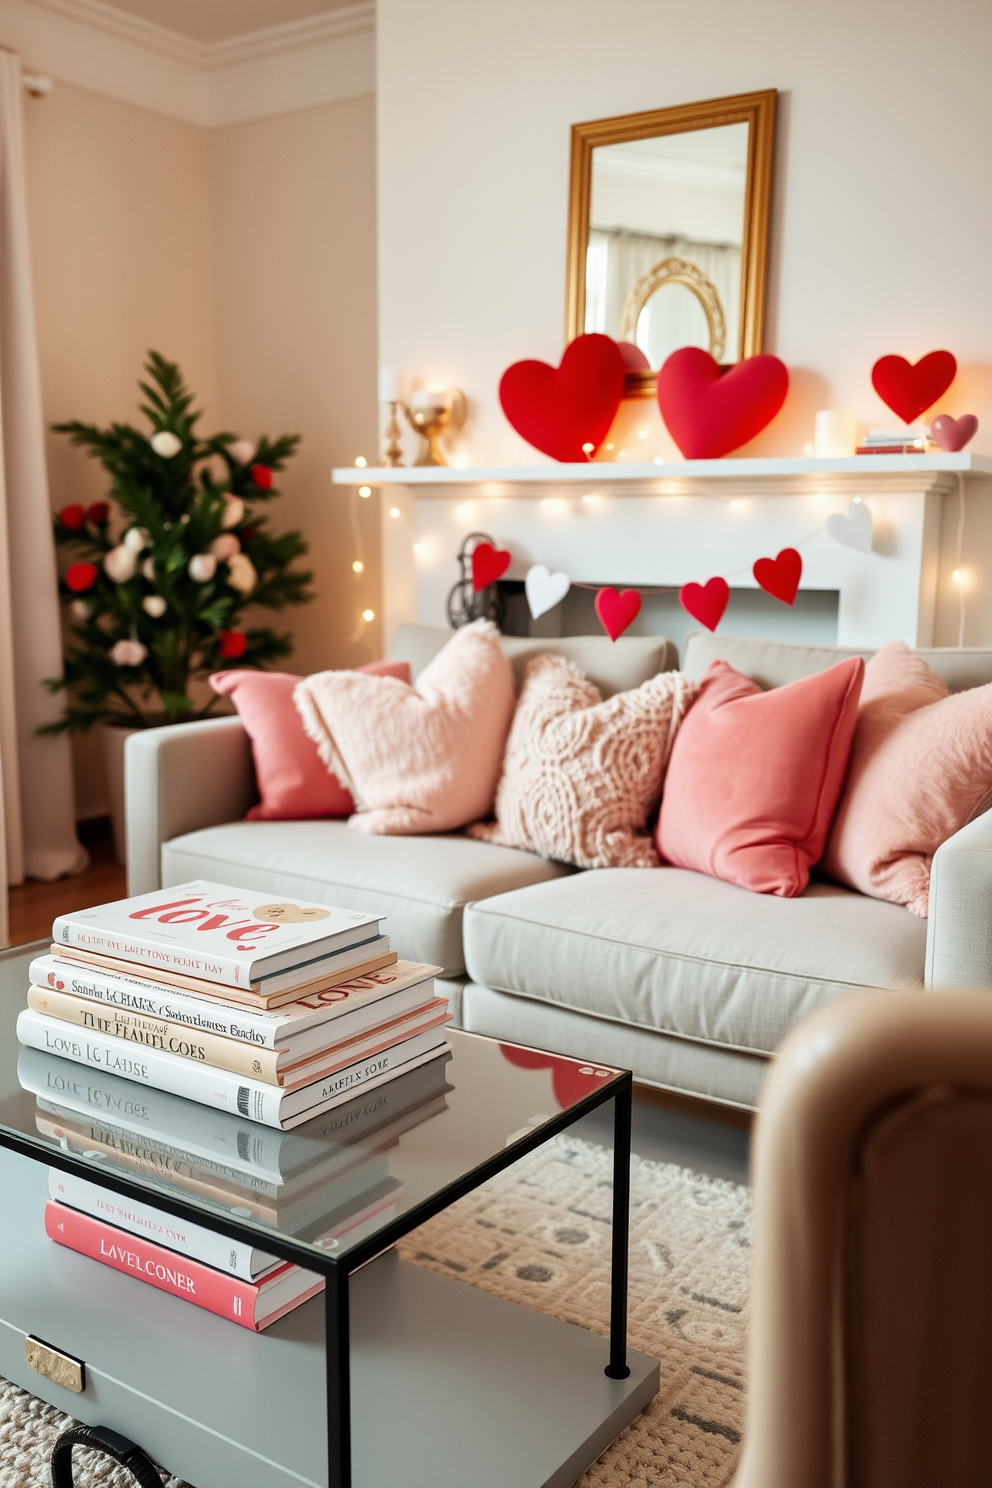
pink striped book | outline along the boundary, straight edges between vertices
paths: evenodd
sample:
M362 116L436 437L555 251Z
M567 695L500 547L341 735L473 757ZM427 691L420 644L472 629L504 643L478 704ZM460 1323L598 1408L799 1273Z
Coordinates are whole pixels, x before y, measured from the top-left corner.
M300 1267L286 1262L254 1284L217 1270L51 1200L45 1205L45 1232L55 1242L254 1331L260 1331L322 1290L324 1279Z

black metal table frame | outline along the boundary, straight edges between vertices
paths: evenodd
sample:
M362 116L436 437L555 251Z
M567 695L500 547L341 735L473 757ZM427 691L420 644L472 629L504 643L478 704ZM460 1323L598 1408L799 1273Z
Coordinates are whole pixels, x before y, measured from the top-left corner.
M99 1182L122 1196L154 1204L169 1214L244 1243L255 1244L272 1254L324 1276L328 1463L328 1488L352 1488L350 1381L349 1285L350 1275L411 1231L549 1141L595 1109L612 1100L614 1104L614 1167L612 1205L611 1287L609 1363L603 1372L612 1379L627 1379L627 1302L632 1093L632 1073L621 1070L603 1087L485 1161L435 1195L412 1208L337 1259L283 1237L275 1237L262 1226L222 1216L108 1170L100 1169ZM57 1148L48 1148L0 1126L0 1146L94 1182L94 1166Z

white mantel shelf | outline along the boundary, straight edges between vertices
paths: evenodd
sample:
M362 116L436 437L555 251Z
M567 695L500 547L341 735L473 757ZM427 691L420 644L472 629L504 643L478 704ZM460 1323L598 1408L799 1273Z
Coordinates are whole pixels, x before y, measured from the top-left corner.
M440 488L459 487L511 488L514 495L526 495L528 488L608 486L628 487L626 494L638 494L638 487L647 494L677 494L693 489L693 483L731 482L742 488L758 485L770 493L777 484L795 489L797 481L804 485L830 485L858 494L857 486L882 484L890 490L908 479L914 490L929 483L927 478L958 474L992 475L992 457L966 451L955 454L860 456L844 458L745 458L652 463L593 462L457 468L445 466L353 467L334 468L332 478L337 485L410 486Z
M839 644L872 647L897 638L915 646L935 643L938 599L955 566L959 494L984 502L992 496L992 457L966 452L955 454L860 456L845 458L739 458L642 464L601 462L473 467L346 467L332 471L341 495L362 485L377 493L381 514L382 621L387 644L397 625L412 619L444 625L446 595L460 573L455 555L467 533L483 531L512 556L506 577L520 581L534 563L567 573L573 584L670 588L722 574L733 587L756 587L752 563L792 545L802 550L802 588L838 593L837 638ZM874 523L870 552L836 541L828 524L835 513L841 518L857 500L865 503ZM796 633L787 607L783 606L782 638ZM966 570L972 558L970 523L962 550Z

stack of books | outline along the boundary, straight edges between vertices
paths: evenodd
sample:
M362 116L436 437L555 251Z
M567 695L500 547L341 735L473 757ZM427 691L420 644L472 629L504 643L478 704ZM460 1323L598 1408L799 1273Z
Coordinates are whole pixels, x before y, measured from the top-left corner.
M57 918L50 953L31 962L28 1006L18 1018L19 1083L38 1097L38 1125L65 1148L105 1158L332 1248L378 1226L398 1195L382 1152L357 1154L353 1146L329 1143L320 1116L347 1102L353 1125L355 1097L395 1082L399 1100L371 1103L401 1119L409 1104L421 1112L424 1068L446 1054L447 1000L436 996L433 966L400 961L381 932L381 917L309 903L273 903L270 896L200 881ZM253 1329L261 1329L311 1297L323 1284L318 1276L98 1186L54 1171L45 1229L53 1240ZM230 1114L206 1121L190 1101ZM89 1067L80 1080L66 1060ZM284 1135L308 1122L308 1133Z
M939 447L932 438L930 427L925 425L907 427L900 430L870 429L862 444L857 447L856 455L921 454L939 452Z

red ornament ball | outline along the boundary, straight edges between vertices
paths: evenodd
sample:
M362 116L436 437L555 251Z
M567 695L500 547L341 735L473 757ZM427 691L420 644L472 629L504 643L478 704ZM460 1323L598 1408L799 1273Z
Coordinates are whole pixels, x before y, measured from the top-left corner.
M240 631L222 630L218 636L218 648L220 656L225 659L232 660L239 658L245 653L248 643L246 635Z
M254 482L257 487L263 490L268 490L272 487L273 481L273 473L271 468L262 464L255 464L250 467L251 475Z
M86 519L93 524L99 526L103 525L109 520L110 512L110 504L105 501L98 501L91 504L86 511Z
M65 576L65 582L68 588L74 593L81 593L91 588L98 576L98 570L92 563L84 562L71 565L67 570Z
M59 520L62 526L70 530L78 530L82 528L87 517L82 504L71 504L62 508L59 513Z

